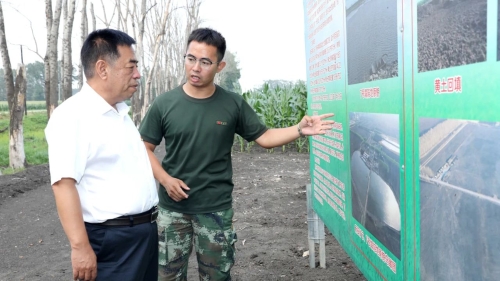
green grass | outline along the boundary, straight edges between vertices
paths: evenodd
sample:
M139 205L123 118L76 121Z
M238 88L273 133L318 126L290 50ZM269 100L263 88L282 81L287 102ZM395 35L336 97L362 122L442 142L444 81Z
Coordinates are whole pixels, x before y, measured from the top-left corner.
M44 101L27 101L27 108L28 112L31 110L45 110L46 108L46 102ZM4 112L6 113L9 111L8 106L8 102L6 101L0 101L0 112Z
M25 169L15 169L8 167L9 168L1 169L0 169L2 173L2 175L9 175L14 174L20 172Z
M35 165L48 163L48 154L47 150L48 148L44 132L47 122L46 111L30 113L23 118L24 141L26 160L29 165ZM9 164L9 129L0 134L0 168L4 174L10 170L4 170ZM0 112L0 130L1 130L9 126L9 114Z

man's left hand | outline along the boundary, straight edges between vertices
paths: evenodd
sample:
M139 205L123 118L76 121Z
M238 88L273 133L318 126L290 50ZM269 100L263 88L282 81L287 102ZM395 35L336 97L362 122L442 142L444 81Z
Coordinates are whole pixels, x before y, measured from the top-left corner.
M307 136L322 134L324 134L328 131L332 129L335 122L332 120L323 120L325 119L334 116L333 112L326 114L311 116L304 116L299 123L302 133Z

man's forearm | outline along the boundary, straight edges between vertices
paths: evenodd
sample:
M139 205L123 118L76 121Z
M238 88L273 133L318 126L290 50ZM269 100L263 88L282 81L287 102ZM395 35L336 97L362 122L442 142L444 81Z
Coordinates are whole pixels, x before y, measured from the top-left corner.
M161 183L165 181L170 176L163 168L161 164L154 153L155 147L155 146L149 143L145 142L144 141L148 155L151 165L154 177L157 180Z
M63 228L67 236L73 250L74 249L82 248L90 245L83 219L79 196L73 179L63 179L52 185L58 213Z
M256 141L259 145L263 147L268 149L284 145L289 143L295 140L300 136L298 130L298 125L285 128L281 128L269 129L260 137Z
M154 177L159 181L166 176L169 176L167 172L164 170L159 161L156 157L152 151L148 150L148 156L150 160L153 172Z

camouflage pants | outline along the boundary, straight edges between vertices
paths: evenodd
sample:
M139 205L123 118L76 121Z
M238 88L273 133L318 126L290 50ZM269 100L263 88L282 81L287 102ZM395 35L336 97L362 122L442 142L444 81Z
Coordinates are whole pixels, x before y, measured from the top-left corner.
M191 215L174 212L164 209L160 207L157 220L159 240L159 281L187 281L187 275L188 262L192 249L193 242L194 242L198 263L199 279L203 281L231 281L230 270L234 263L235 242L237 241L237 237L232 225L233 209L212 213Z

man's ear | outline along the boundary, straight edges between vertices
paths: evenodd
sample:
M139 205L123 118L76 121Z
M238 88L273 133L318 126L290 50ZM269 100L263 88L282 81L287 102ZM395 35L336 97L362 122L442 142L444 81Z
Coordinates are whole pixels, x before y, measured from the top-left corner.
M218 73L223 70L226 65L226 62L225 61L221 61L218 65L217 69L217 73Z
M95 65L95 71L97 75L98 76L102 79L104 80L108 78L107 67L108 65L106 61L102 60L98 60Z

